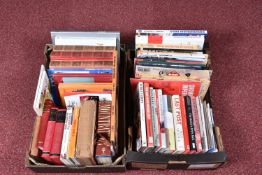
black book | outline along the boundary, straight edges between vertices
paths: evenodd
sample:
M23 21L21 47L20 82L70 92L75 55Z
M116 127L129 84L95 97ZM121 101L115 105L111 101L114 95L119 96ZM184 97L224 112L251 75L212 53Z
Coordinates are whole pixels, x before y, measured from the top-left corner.
M186 114L188 129L189 137L190 149L191 151L195 151L197 150L196 145L195 134L194 127L194 123L192 109L191 99L190 96L186 96L184 97L185 101Z

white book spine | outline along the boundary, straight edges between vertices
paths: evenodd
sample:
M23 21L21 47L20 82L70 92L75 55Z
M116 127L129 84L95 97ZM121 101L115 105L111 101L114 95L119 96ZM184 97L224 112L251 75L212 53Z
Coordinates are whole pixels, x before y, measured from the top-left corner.
M158 134L159 134L158 127L158 122L156 110L155 95L156 97L155 91L151 86L150 89L150 94L151 104L152 116L152 120L153 136L154 146L159 147L160 145L159 137Z
M205 118L205 113L203 104L200 98L198 98L200 106L201 112L201 118L203 129L204 142L205 148L203 148L203 152L207 152L209 148L208 144L207 131L206 123Z
M159 106L160 122L160 130L162 142L162 148L165 149L167 148L166 141L165 125L164 124L164 114L163 103L163 99L162 90L160 89L156 90L158 91L158 102Z
M144 98L144 92L143 88L144 90L143 84L144 83L140 82L138 84L139 101L140 118L140 122L142 143L141 146L143 147L147 147L146 130L145 112L144 105L145 107Z
M200 108L202 108L200 103L200 99L198 95L196 98L196 102L198 114L199 128L200 130L201 140L203 152L206 152L208 149L207 142L207 138L205 128L205 122L203 120L203 112L202 114L203 109Z
M63 137L62 142L60 158L61 162L65 163L64 164L68 166L72 166L73 165L69 159L67 157L68 146L69 142L70 134L70 127L72 123L73 112L73 108L71 107L67 107L66 117L65 121Z
M182 122L182 116L180 106L180 99L179 95L173 95L172 98L172 105L173 111L174 123L175 135L176 149L175 153L180 154L181 154L185 151L184 138Z

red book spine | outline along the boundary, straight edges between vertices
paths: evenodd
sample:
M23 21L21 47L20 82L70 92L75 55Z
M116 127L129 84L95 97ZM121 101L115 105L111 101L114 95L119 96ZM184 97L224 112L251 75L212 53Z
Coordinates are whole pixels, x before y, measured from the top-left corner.
M53 51L52 53L51 51L50 60L53 61L112 61L114 56L114 52L59 52Z
M188 131L187 123L186 114L184 99L184 97L182 96L180 96L180 104L182 119L182 124L183 130L184 140L185 150L184 154L189 154L190 152L189 138Z
M162 140L161 136L160 121L160 114L159 109L160 111L159 107L159 103L158 99L159 101L158 90L157 89L155 90L156 94L156 98L155 102L156 106L156 110L158 123L158 127L159 135L158 133L159 138L160 148L162 148Z
M60 160L60 156L62 141L63 137L64 127L66 111L65 109L59 109L57 116L57 119L55 125L54 133L53 137L52 146L50 152L50 157L53 163L59 165L63 165L63 164Z
M52 161L50 157L50 152L52 144L55 127L56 121L57 110L56 108L52 108L50 111L50 114L47 126L45 138L43 148L42 155L41 157L46 160L50 162Z
M149 88L149 83L144 83L144 90L145 102L145 106L146 122L147 139L147 146L150 147L154 147L153 138L152 120L151 109L150 97Z
M193 117L194 123L195 135L196 141L197 153L201 153L203 151L202 147L201 138L199 124L197 107L196 102L196 98L192 96L191 99L192 107Z
M50 113L50 110L53 105L53 104L52 100L45 100L44 108L43 112L43 116L42 114L40 124L39 130L37 142L37 147L41 150L43 150L43 148L45 137L47 126L48 121Z

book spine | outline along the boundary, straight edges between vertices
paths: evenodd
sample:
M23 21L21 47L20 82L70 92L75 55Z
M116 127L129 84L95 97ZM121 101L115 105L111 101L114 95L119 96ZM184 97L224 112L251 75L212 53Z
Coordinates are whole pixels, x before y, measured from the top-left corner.
M141 137L142 145L141 143L142 149L145 149L147 147L146 132L146 125L145 116L145 112L144 105L145 107L144 98L144 87L142 82L139 82L138 85L138 91L139 105L140 125L141 133Z
M153 135L153 139L154 145L156 149L160 146L158 136L159 132L158 134L158 129L157 116L156 111L155 96L155 91L151 86L150 89L150 97L151 103L152 119L152 123Z
M179 154L183 154L181 153L185 152L184 137L183 133L182 118L180 106L180 100L179 95L173 95L172 98L172 103L173 113L174 121L175 135L176 149L175 153Z
M61 52L111 52L115 51L115 47L107 46L81 46L73 45L75 46L71 45L53 45L53 51L59 52L63 51Z
M68 105L66 113L66 117L65 121L63 137L62 142L60 157L60 161L64 163L67 166L72 166L74 165L68 158L68 154L67 156L69 142L70 136L70 130L72 125L73 117L73 107L69 106Z
M50 59L52 61L112 61L115 53L113 52L53 52L55 51L51 52Z
M158 99L159 111L160 121L159 119L160 129L161 138L162 150L161 148L160 152L165 152L167 150L166 139L165 127L164 122L164 117L165 119L164 115L163 102L163 98L162 89L158 89L157 92L158 90Z
M59 109L57 114L57 118L55 126L53 139L51 148L50 153L50 157L53 163L57 165L61 165L63 164L60 160L61 147L62 143L64 129L64 125L65 119L66 110L62 109Z
M110 136L110 140L113 144L117 144L117 124L116 103L116 96L117 90L116 92L117 86L118 74L117 69L118 71L118 65L117 56L116 54L113 60L112 80L112 86L113 84L112 91L112 97L111 114L110 129L111 131Z
M191 98L188 96L186 96L184 97L186 110L187 121L189 137L190 149L191 153L195 153L197 151L196 148L195 134L194 127L194 123L192 111Z
M185 150L184 154L189 154L190 152L189 137L189 132L188 130L187 119L185 105L184 97L182 96L180 96L180 105L182 118L182 122L183 130Z
M50 114L48 121L45 137L43 148L42 154L41 157L46 160L50 162L52 161L50 157L50 152L52 144L53 138L55 127L56 120L57 116L57 110L58 109L55 108L51 109Z
M199 118L198 113L197 105L196 103L196 99L193 95L191 98L192 109L193 115L194 124L195 134L196 143L197 153L201 153L203 150L201 141L201 137L199 123L200 125L198 118Z
M94 68L94 67L98 69L101 68L101 69L105 68L105 69L109 68L113 68L113 61L50 61L49 67L52 68Z
M73 121L70 133L69 146L68 151L68 155L69 159L71 159L74 163L74 164L78 166L79 165L80 165L78 161L75 158L76 145L77 135L78 126L79 114L80 108L76 106L75 106L73 110Z
M166 132L166 139L168 150L167 154L168 153L173 153L175 150L175 144L174 127L172 111L171 100L171 96L169 95L163 95L163 103L165 119L164 123Z
M198 114L200 130L201 140L203 152L207 152L208 150L207 136L205 124L204 113L202 104L200 99L197 95L196 100L196 102L199 114L198 112Z
M159 145L159 150L158 148L159 152L162 148L162 139L161 135L160 122L160 110L161 110L159 106L159 98L158 89L156 89L155 91L154 89L155 99L155 106L157 107L155 107L157 119L157 127L158 135Z
M146 122L147 139L147 145L148 147L152 147L154 146L153 137L152 120L151 106L150 99L150 92L149 83L144 83L144 88L145 102L145 106Z

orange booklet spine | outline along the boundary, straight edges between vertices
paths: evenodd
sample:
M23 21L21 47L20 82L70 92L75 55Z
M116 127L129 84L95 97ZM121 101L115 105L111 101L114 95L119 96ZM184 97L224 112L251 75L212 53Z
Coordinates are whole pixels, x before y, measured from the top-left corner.
M75 106L74 108L73 115L73 121L70 134L68 149L68 157L74 161L76 165L77 164L79 164L74 160L75 158L76 144L77 136L78 124L79 118L80 108Z

